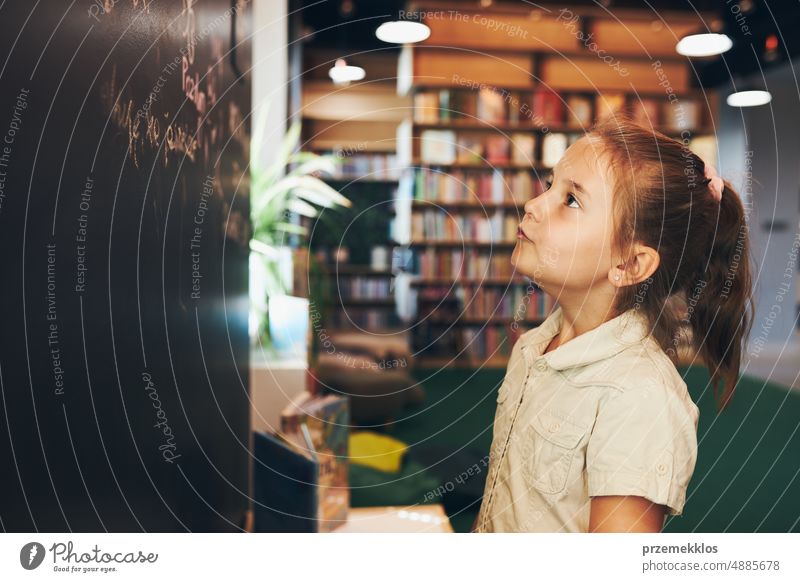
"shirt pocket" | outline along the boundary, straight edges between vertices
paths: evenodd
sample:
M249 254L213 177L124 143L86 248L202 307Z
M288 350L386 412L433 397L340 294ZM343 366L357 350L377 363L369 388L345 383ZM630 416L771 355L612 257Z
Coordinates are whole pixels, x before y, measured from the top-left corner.
M557 494L565 488L578 446L589 428L574 420L569 419L564 415L543 411L534 416L527 428L525 436L524 465L523 473L528 485L545 494Z
M496 401L498 405L502 404L508 397L510 391L511 385L510 379L505 379L498 390L497 397Z

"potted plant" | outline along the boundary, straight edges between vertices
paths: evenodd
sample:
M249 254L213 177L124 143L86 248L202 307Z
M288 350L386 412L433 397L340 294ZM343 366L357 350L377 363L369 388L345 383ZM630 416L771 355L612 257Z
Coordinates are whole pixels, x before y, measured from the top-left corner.
M321 173L334 174L338 160L333 157L297 151L300 138L300 125L297 121L289 129L283 139L277 155L268 167L261 167L262 136L266 135L262 123L252 143L251 179L253 236L251 242L251 271L258 282L250 287L254 313L258 321L256 336L268 349L272 347L269 316L270 299L280 302L290 291L288 281L292 269L291 260L292 255L289 243L305 239L308 234L306 227L292 221L293 214L316 219L321 209L333 209L352 206L349 200L316 176Z

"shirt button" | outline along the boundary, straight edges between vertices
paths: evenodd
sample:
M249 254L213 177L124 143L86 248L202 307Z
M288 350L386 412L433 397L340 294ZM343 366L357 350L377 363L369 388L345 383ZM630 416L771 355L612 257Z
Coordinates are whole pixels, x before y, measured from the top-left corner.
M554 433L559 431L560 427L560 423L556 422L554 422L548 427L549 432Z
M547 362L543 360L538 360L540 361L537 361L535 366L537 370L542 372L546 370L547 370L548 366Z
M656 466L656 470L659 475L664 475L666 472L667 468L665 464L661 463L660 463Z

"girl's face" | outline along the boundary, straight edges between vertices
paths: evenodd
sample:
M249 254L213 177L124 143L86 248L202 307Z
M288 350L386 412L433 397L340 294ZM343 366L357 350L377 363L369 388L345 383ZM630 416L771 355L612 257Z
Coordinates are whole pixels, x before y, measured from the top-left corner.
M608 279L612 266L612 188L609 182L609 169L598 140L584 136L568 148L553 170L553 175L548 179L547 190L524 205L525 215L519 227L516 244L511 259L518 273L528 276L547 293L556 297L563 292L587 291Z

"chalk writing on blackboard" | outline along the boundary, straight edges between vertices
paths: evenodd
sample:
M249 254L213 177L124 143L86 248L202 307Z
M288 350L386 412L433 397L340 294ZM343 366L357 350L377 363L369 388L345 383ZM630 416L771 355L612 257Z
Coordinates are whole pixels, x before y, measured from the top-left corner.
M221 143L226 125L236 142L243 146L245 154L249 149L240 111L236 108L224 110L217 109L218 93L224 78L225 54L221 34L214 35L206 43L198 44L227 21L248 3L244 0L240 0L197 32L194 8L195 0L183 0L181 15L175 22L185 43L162 68L144 101L138 100L125 85L118 89L116 65L112 65L111 78L103 84L101 97L107 113L115 125L126 135L129 157L138 169L144 151L159 151L165 166L169 163L170 152L182 156L193 162L197 160L198 150L207 163L213 146ZM204 70L195 64L197 46L208 47L210 59ZM179 69L181 102L174 99L179 96L169 89L176 81L168 82ZM195 114L195 123L184 121L188 110ZM166 103L178 103L175 110L167 110ZM149 9L149 4L141 3L134 6ZM156 53L158 61L163 51L159 47ZM164 99L166 93L172 99Z

